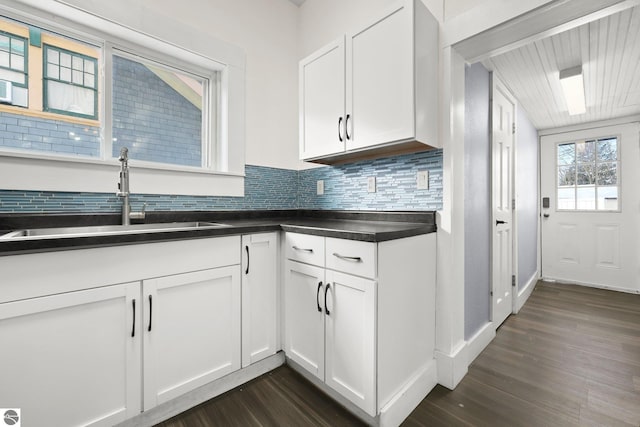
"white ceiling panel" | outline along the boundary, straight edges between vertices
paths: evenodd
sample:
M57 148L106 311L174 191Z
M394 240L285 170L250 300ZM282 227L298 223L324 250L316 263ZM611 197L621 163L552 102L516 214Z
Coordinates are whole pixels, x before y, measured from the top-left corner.
M529 44L483 61L484 66L495 72L511 90L535 126L540 130L626 116L640 113L640 7L634 7L598 20ZM559 81L559 71L582 64L584 77L587 112L581 115L569 116Z

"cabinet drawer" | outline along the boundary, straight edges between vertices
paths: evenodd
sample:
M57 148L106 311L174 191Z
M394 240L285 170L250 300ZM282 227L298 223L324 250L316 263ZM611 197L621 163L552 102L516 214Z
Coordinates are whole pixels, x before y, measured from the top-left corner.
M330 238L326 238L326 267L330 269L347 273L363 277L372 278L376 277L376 243Z
M325 238L321 236L310 235L294 233L286 233L286 257L289 259L319 266L324 267L325 263Z

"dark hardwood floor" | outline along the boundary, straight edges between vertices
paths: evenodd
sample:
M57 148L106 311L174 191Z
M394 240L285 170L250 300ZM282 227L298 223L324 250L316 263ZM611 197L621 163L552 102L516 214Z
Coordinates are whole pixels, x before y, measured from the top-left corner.
M402 425L407 427L444 426L640 426L640 296L583 287L540 282L518 315L510 316L499 329L496 337L469 368L469 372L453 392L439 385L424 399ZM289 368L284 366L253 381L162 423L160 427L241 426L360 426L360 422Z

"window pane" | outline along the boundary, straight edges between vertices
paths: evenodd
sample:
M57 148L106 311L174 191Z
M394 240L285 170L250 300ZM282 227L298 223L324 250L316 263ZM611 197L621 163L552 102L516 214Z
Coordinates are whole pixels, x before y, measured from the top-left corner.
M597 200L599 210L619 210L618 197L618 188L615 186L611 187L598 187L598 202Z
M8 51L10 50L10 40L8 36L4 35L0 35L0 50L9 52Z
M10 65L10 60L9 62L10 55L9 53L4 51L0 51L0 66L3 67L7 67L7 69Z
M5 69L0 69L0 79L5 80L11 81L15 83L21 84L25 84L25 76L22 72L18 72Z
M95 116L95 91L81 87L50 80L47 83L47 109L51 109L85 115L91 116Z
M60 65L65 66L63 67L71 68L71 57L68 53L62 52L60 52Z
M575 185L575 179L576 167L572 165L570 166L560 166L558 169L558 186L566 186L571 185L571 186Z
M586 141L584 142L580 142L576 144L576 159L578 163L595 162L595 141Z
M617 138L612 138L610 139L598 140L598 160L607 161L612 161L617 160Z
M48 48L47 51L47 61L50 63L55 64L59 64L59 52L55 50Z
M596 176L596 169L594 164L587 164L585 165L578 165L577 174L577 185L584 185L595 184Z
M24 46L24 41L20 39L15 38L11 38L11 51L20 55L23 56L25 51Z
M567 165L575 163L575 143L569 143L567 144L562 144L558 145L558 165Z
M25 67L25 62L24 57L20 55L12 54L11 57L11 68L20 71L24 71Z
M72 61L72 68L75 70L83 71L83 59L79 57L73 56Z
M80 71L73 70L72 73L72 82L76 84L82 85L83 83L83 73Z
M59 79L59 67L56 65L48 63L47 66L47 77L50 78L55 79Z
M95 66L93 61L86 59L84 61L84 69L85 73L94 74L95 74L95 69L94 71Z
M113 136L117 141L113 146L113 154L116 158L122 145L129 147L130 158L148 161L191 166L202 166L202 133L203 123L202 106L205 81L179 71L141 60L135 60L113 55Z
M613 162L609 163L600 163L598 166L598 185L613 185L617 184L617 162Z
M60 80L67 81L65 82L70 82L71 80L71 70L68 68L62 68L61 66L60 71Z
M557 203L558 209L563 210L575 210L575 187L569 188L559 188L557 194L558 198Z
M84 84L85 86L95 88L95 76L91 74L84 74Z
M594 210L596 205L595 194L595 187L578 187L577 192L577 210Z

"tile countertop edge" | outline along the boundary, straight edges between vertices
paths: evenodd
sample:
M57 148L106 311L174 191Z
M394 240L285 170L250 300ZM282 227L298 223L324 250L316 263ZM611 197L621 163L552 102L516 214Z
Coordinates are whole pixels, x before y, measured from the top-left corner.
M276 211L268 213L264 219L254 213L240 219L232 219L233 214L215 215L211 213L201 213L200 220L214 220L227 222L230 226L212 229L97 236L12 240L0 241L0 256L4 256L125 245L173 241L180 240L276 231L294 232L354 240L373 242L379 242L435 232L436 224L430 222L431 212L425 212L415 215L410 212L394 216L387 213L372 213L364 212L362 216L355 212L339 212L335 216L329 211L300 211L310 215L290 215L299 211ZM188 213L169 218L177 221L193 218L198 213ZM286 218L273 218L283 213L289 213ZM407 222L418 218L426 222ZM364 222L353 218L368 218ZM401 219L393 222L389 219ZM387 219L382 222L379 218Z

